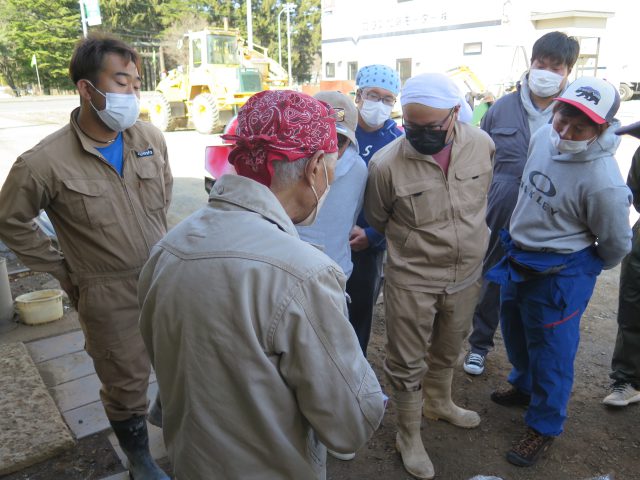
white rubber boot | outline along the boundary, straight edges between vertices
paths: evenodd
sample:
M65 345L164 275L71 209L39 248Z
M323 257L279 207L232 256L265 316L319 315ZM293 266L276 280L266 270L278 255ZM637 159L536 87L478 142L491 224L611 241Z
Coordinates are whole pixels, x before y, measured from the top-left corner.
M396 448L401 455L405 470L417 479L433 479L435 474L433 465L424 447L420 431L422 418L422 391L417 391L409 392L395 391L393 396L397 412L397 425Z
M464 428L475 428L480 424L481 420L479 414L473 411L459 407L452 401L451 394L451 387L453 375L453 368L448 368L435 371L429 370L423 379L422 388L424 399L423 413L425 417L435 420L444 420L456 426Z

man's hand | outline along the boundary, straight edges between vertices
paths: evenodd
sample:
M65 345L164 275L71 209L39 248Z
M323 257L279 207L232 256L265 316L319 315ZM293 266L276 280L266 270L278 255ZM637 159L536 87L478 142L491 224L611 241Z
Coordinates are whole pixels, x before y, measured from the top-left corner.
M62 288L68 296L71 303L76 310L78 307L79 291L78 287L74 285L68 276L62 279L58 279Z
M351 232L350 231L349 242L350 246L353 251L358 252L367 249L369 246L369 241L367 236L365 230L360 227L356 225L353 228Z

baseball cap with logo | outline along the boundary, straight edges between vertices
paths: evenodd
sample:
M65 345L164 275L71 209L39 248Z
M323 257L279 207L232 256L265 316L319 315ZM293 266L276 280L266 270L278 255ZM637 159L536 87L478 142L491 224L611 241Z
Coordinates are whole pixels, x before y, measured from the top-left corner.
M338 91L321 91L314 95L315 99L325 102L335 109L342 109L344 112L344 118L338 118L335 124L337 133L346 136L357 149L358 145L355 133L358 119L358 113L353 99L346 95Z
M599 78L589 77L580 77L570 84L562 94L554 100L569 104L577 108L581 111L597 124L612 123L620 105L620 99L618 91L612 84L605 80Z

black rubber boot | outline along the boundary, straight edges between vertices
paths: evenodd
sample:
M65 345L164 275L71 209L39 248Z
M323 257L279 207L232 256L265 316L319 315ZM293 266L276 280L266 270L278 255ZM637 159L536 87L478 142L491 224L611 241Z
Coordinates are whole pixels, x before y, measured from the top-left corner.
M134 480L169 480L169 478L156 463L150 455L147 427L145 417L141 416L134 416L127 420L123 421L110 421L112 427L122 449L126 455L129 461L129 471L130 477Z

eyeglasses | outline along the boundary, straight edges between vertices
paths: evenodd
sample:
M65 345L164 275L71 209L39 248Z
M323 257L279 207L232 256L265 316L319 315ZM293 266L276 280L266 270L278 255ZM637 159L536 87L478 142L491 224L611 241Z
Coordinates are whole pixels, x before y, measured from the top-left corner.
M445 130L445 124L448 130L449 124L448 126L449 120L452 116L455 110L455 107L453 107L445 118L440 124L432 125L418 126L405 123L403 118L403 128L416 131L424 130L422 131L440 131Z
M385 105L392 106L396 103L396 98L393 96L386 96L382 97L374 92L365 90L362 90L361 93L362 98L374 102L378 102L382 101Z

